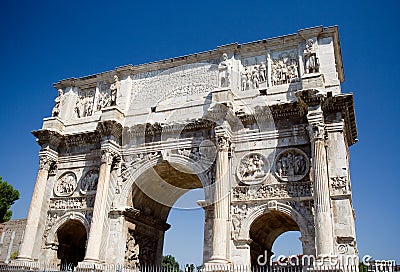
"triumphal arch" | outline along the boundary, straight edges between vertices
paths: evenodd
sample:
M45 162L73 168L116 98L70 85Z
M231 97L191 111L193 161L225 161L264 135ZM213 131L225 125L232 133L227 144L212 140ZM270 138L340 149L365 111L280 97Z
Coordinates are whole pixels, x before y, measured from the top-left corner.
M337 27L317 27L298 31L294 34L243 44L228 44L206 52L134 66L129 65L86 77L62 80L53 86L59 91L51 117L45 118L41 129L33 132L41 149L39 153L40 163L25 233L18 260L70 263L103 263L136 266L140 263L160 264L164 235L170 226L166 222L171 208L180 196L192 189L203 188L205 199L197 201L205 213L204 232L204 263L254 264L259 256L266 252L270 255L275 238L287 231L300 231L303 254L320 257L357 255L349 169L349 147L357 141L357 134L352 94L342 93L341 86L344 76L340 45Z

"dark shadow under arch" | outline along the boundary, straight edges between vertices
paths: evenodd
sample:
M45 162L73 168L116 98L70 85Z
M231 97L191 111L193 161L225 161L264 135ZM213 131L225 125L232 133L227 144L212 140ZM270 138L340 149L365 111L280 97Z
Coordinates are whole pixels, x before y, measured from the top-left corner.
M285 232L290 231L300 231L298 224L288 215L282 212L276 211L271 211L260 216L251 224L250 229L250 238L252 241L250 247L251 262L253 265L257 265L257 259L260 255L264 256L267 251L268 263L272 253L272 246L274 242L279 236Z
M62 267L65 266L76 266L80 262L84 260L86 248L87 235L86 230L83 224L79 220L70 219L61 226L57 231L57 240L58 242L57 257L61 262Z

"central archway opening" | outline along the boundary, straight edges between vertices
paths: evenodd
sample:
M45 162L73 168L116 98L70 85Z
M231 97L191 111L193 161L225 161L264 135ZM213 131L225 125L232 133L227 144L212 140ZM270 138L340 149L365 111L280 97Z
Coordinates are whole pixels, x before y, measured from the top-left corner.
M300 231L298 224L288 215L282 212L278 211L271 211L260 216L251 224L250 231L250 238L252 241L250 247L251 265L256 266L262 265L259 262L260 259L264 260L269 265L271 257L274 253L273 250L273 246L278 237L285 233L296 231ZM261 258L258 256L264 256Z
M77 266L79 262L83 261L85 255L87 235L86 230L84 226L80 221L71 219L64 223L57 231L57 239L58 243L57 258L60 260L62 268Z
M178 223L177 227L182 229L183 225L190 226L188 218L196 218L203 213L201 226L204 226L204 212L199 206L194 213L184 209L178 209L187 198L193 199L193 192L196 192L203 191L203 186L198 176L181 164L173 164L163 160L162 162L143 172L135 181L132 187L131 202L131 209L125 216L128 224L127 243L125 261L126 266L149 265L160 265L162 260L165 236L166 232L171 226L167 221L172 209L172 223ZM172 239L167 242L175 244L171 247L180 247L179 250L173 250L178 253L181 249L181 243ZM174 232L172 236L179 236L181 241L187 233L181 233L170 230L170 232ZM186 244L186 250L190 250L190 244ZM192 207L194 207L195 201L192 201ZM195 232L202 236L202 233ZM202 246L202 243L196 246ZM170 245L167 249L171 249Z

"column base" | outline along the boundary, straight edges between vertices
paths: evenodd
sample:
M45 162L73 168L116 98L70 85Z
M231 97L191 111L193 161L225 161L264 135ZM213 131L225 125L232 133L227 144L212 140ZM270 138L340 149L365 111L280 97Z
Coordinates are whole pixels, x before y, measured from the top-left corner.
M220 259L214 259L205 264L205 271L210 272L223 272L230 271L231 266L227 260L222 258Z
M98 259L85 258L82 262L80 262L81 264L86 265L96 265L105 264L102 262Z
M12 263L17 263L30 262L34 262L34 258L33 260L31 257L25 256L18 256L17 259L13 260L12 259Z

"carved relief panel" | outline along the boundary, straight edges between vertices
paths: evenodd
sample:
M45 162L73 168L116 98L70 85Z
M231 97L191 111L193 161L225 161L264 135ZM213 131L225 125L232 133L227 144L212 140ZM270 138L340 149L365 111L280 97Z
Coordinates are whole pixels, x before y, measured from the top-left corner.
M132 267L136 267L139 263L146 264L155 264L155 259L158 240L156 237L148 235L144 233L138 233L133 230L129 229L128 232L126 245L125 258L125 265Z
M350 192L349 184L347 176L340 176L336 177L331 177L330 180L330 185L331 195L338 195L349 194Z
M76 118L80 118L90 116L93 114L94 99L95 95L96 89L95 87L92 87L84 89L79 89L74 111L75 111L76 117Z
M98 179L99 177L99 173L97 169L92 169L85 174L80 183L80 190L81 194L86 194L87 192L91 192L96 191Z
M298 60L298 56L297 49L291 49L293 50L288 50L276 52L271 53L271 81L273 86L291 83L298 82L299 80Z
M266 55L261 55L263 56L258 56L247 58L242 59L242 63L243 67L240 72L241 88L242 92L243 91L251 89L259 88L261 84L267 82L267 74Z
M247 185L258 184L262 183L266 178L269 171L269 164L266 157L259 153L248 153L241 159L237 169L237 176L240 181Z
M309 171L310 165L308 156L301 150L297 148L292 148L281 151L276 157L274 165L274 171L276 176L282 181L297 181L302 179L306 176Z
M68 172L59 177L54 186L54 193L56 196L63 197L69 196L73 194L76 189L77 185L76 175L72 172Z

